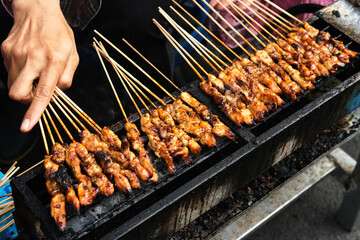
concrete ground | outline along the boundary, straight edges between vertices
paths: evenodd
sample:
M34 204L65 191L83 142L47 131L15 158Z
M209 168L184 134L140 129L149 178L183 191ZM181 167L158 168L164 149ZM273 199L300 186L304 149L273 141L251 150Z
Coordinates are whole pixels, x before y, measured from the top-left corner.
M299 199L268 222L247 238L246 240L289 240L287 239L296 240L356 240L360 239L360 220L358 220L352 232L345 231L336 221L335 216L341 204L344 194L346 190L343 183L344 175L340 170L335 173L326 177L301 196ZM341 147L350 155L356 159L360 153L360 135Z

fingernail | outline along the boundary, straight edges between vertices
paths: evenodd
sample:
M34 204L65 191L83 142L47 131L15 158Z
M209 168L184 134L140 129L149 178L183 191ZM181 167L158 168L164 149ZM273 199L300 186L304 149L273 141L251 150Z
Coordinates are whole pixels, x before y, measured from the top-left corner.
M20 130L23 131L23 132L28 130L30 124L30 120L28 119L24 119L21 125Z

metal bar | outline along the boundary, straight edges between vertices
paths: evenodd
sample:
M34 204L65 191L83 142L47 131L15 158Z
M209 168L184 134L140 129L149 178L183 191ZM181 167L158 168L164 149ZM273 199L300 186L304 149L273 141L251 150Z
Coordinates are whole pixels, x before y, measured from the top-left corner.
M303 169L261 200L227 223L215 233L207 238L207 240L218 240L225 239L229 240L242 239L247 236L270 219L295 200L303 193L330 173L337 168L333 160L325 156L326 157L320 157Z

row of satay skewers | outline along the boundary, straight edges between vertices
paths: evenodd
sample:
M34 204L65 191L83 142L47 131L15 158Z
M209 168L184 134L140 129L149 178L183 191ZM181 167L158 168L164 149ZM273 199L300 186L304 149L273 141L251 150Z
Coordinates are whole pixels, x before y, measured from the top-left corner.
M113 179L116 187L125 194L131 193L133 189L140 187L140 181L158 182L158 175L151 161L137 126L129 121L100 54L110 62L139 113L141 129L147 136L149 148L153 151L155 155L166 162L169 174L173 174L176 171L173 158L179 157L188 165L191 160L190 154L196 155L201 153L201 145L212 147L216 146L216 137L225 137L235 140L235 136L229 128L220 121L218 117L210 112L208 108L186 92L181 92L180 98L176 99L164 89L175 102L167 104L110 57L102 44L95 39L94 46L125 119L126 136L120 138L107 127L100 127L68 97L57 88L55 94L48 106L72 142L68 145L64 142L48 109L46 109L39 123L42 130L46 153L44 160L46 187L52 198L50 206L51 214L59 229L63 230L66 226L66 202L72 206L77 211L83 206L90 205L98 194L109 196L114 193L114 186L110 180ZM80 137L80 142L76 141L55 109L53 102L77 131ZM142 114L129 89L133 91L149 113ZM75 112L98 133L94 134L89 131L73 112ZM144 89L163 105L161 107L156 106L140 87ZM43 123L44 122L52 144L51 156ZM51 125L56 134L60 142L56 142L51 130ZM154 107L150 109L145 103L143 97ZM108 41L104 36L98 34ZM132 150L136 151L136 155Z
M219 4L255 38L264 49L259 51L246 39L218 12L204 0L201 1L223 22L219 22L197 2L192 0L208 17L216 25L247 54L249 58L242 58L237 54L175 1L173 1L184 13L203 28L210 35L234 55L237 59L233 61L208 39L181 14L175 8L170 7L185 23L195 31L225 59L227 63L194 38L175 21L163 10L159 7L159 11L172 26L189 44L212 69L215 73L211 74L202 67L165 29L154 19L155 24L179 53L191 67L201 80L200 87L207 95L211 96L220 109L237 125L244 123L251 124L255 121L263 121L266 114L284 104L284 99L296 100L298 95L304 91L314 89L314 84L317 78L328 76L347 64L351 58L355 58L357 53L346 48L342 42L335 39L327 32L318 30L306 22L299 20L268 0L265 1L283 12L303 25L299 28L264 4L257 0L248 5L241 1L237 2L262 21L262 23L255 21L252 16L231 1L227 0L229 7L227 8L218 0ZM242 39L255 53L250 53L235 37ZM236 36L231 35L222 25L228 26ZM270 32L265 26L271 28L274 33ZM273 39L272 42L263 32ZM205 79L198 70L206 75ZM239 15L234 15L232 10ZM268 41L267 45L262 41ZM260 36L264 39L260 41Z

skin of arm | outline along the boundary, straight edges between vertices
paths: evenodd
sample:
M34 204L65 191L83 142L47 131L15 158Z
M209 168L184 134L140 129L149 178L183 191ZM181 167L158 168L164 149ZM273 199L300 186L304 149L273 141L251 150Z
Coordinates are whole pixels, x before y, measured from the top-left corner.
M8 36L1 45L1 51L8 74L8 79L9 97L14 100L30 105L23 119L20 129L23 132L29 132L37 122L50 100L56 85L63 90L71 86L74 73L79 63L79 58L77 53L73 31L68 24L65 19L60 8L58 0L11 0L11 8L14 19L14 24ZM33 93L33 84L35 80L38 80L37 87Z

